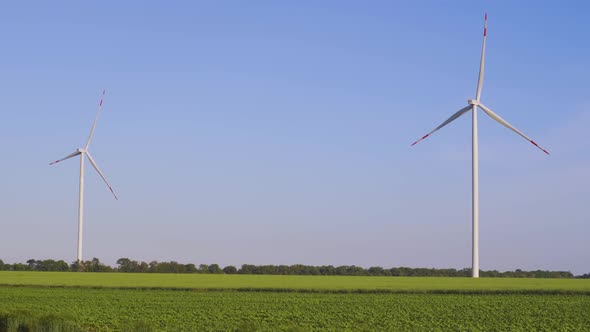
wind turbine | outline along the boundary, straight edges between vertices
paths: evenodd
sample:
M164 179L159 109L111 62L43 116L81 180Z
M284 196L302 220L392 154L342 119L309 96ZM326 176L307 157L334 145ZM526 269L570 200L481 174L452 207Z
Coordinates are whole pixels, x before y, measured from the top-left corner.
M485 53L487 33L487 12L485 15L482 50L480 65L479 75L476 93L476 99L472 99L468 100L468 105L458 111L436 128L412 144L412 146L423 140L436 131L442 128L466 113L472 110L472 278L479 278L479 245L478 241L479 211L478 207L479 203L478 193L479 189L478 182L478 140L477 109L478 107L489 116L504 126L510 129L531 143L549 156L549 152L542 148L535 142L480 102L484 75Z
M118 199L108 182L89 152L89 146L93 137L98 117L102 107L105 91L103 91L97 112L86 144L84 148L78 148L72 153L63 158L49 164L52 165L73 157L80 156L79 200L78 221L78 231L77 254L77 261L80 267L82 260L82 249L83 227L83 218L84 196L84 161L86 156L89 161L108 187L115 199Z

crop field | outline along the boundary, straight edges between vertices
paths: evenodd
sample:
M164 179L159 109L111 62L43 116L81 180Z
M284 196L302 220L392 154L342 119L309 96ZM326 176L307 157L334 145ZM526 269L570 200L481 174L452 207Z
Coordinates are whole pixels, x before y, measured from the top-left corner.
M483 331L496 330L553 331L590 330L590 280L524 279L413 278L382 277L341 277L291 276L130 274L7 272L0 274L0 331L15 329L14 320L45 320L62 321L70 330L91 331L183 331L206 330L224 331L393 330L460 330Z
M307 276L253 275L197 274L161 274L139 273L82 273L60 272L16 272L0 271L0 285L55 286L130 288L211 290L264 290L287 291L348 292L370 292L415 293L420 292L439 293L536 293L583 293L590 294L590 280L580 279L536 279L514 278L486 278L474 279L470 278L386 277L338 276Z
M562 331L573 330L588 330L590 326L590 297L582 295L472 295L444 294L355 294L309 293L245 292L218 291L210 292L155 290L130 290L62 288L0 287L0 312L30 312L36 315L52 315L65 318L76 326L86 330L126 330L138 326L153 330L187 331L198 330L317 330L494 330Z

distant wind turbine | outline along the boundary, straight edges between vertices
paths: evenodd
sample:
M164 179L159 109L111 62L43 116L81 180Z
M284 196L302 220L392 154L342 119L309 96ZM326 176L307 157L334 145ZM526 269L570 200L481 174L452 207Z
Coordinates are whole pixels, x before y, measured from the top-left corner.
M549 155L549 152L542 148L534 141L528 137L523 133L511 125L490 109L480 102L484 73L485 52L487 33L487 14L486 12L484 24L482 52L480 63L480 68L475 100L472 99L468 100L468 106L461 109L433 130L412 144L412 146L423 140L435 132L458 118L469 111L472 111L472 207L472 277L479 278L479 255L478 232L479 207L478 190L478 140L477 109L478 107L489 116L504 126L510 129L528 141L545 153Z
M104 181L115 198L118 199L105 177L90 154L88 150L90 144L94 133L99 114L101 110L105 93L104 89L103 91L97 112L85 147L76 149L77 150L63 158L49 164L52 165L73 157L80 155L79 201L78 222L78 231L77 254L77 261L80 265L82 261L82 249L83 227L83 218L84 196L84 157L86 156L96 171Z

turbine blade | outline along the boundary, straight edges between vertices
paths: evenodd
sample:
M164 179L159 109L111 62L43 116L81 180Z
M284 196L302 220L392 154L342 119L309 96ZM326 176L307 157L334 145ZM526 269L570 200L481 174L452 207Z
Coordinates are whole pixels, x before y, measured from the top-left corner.
M519 135L527 140L545 153L549 155L550 153L546 150L541 147L534 141L528 137L523 133L511 125L510 124L484 105L480 103L479 106L486 114L504 126L510 129Z
M471 105L468 106L460 110L455 113L449 118L444 122L433 130L419 139L410 145L413 146L423 140L436 131L442 128L459 117L472 109Z
M103 174L98 167L96 163L93 159L91 155L87 152L86 151L86 156L87 156L90 162L94 168L98 173L108 187L111 192L115 198L116 199L118 200L118 198L114 192L112 188L108 182Z
M88 149L90 143L93 137L98 117L102 107L104 97L106 90L103 90L99 105L98 110L95 117L87 142L85 149Z
M74 151L76 152L70 154L63 158L50 163L49 165L52 165L60 162L65 160L76 156L82 153L78 151Z
M483 38L482 50L480 62L480 66L476 96L476 100L479 101L481 96L482 89L484 77L485 57L486 42L487 34L487 13L485 13L484 25Z

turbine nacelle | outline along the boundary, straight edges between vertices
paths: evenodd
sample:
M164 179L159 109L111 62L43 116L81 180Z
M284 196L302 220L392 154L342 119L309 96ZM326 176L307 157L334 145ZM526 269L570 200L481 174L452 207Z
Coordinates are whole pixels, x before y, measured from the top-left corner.
M478 100L470 99L468 101L469 106L470 105L475 106L479 106L480 104Z
M79 148L75 150L79 153L86 153L89 151L86 149Z

